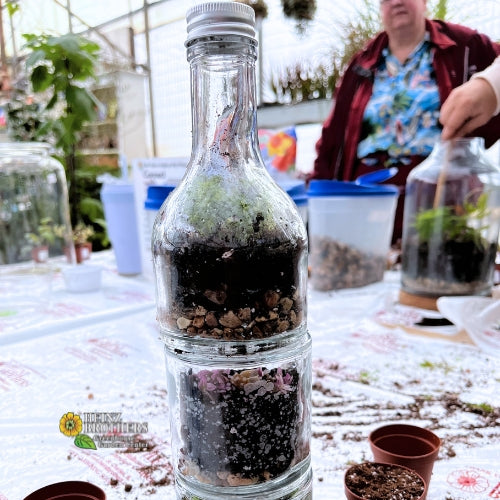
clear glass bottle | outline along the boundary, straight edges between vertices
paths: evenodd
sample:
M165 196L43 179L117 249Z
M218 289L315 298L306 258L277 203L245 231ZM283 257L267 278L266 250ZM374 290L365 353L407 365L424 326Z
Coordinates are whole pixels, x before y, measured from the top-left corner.
M261 158L257 140L255 71L256 49L253 8L237 2L211 2L194 6L188 12L187 56L191 69L193 141L191 158L185 176L160 209L153 230L152 249L156 288L157 316L165 346L176 479L180 498L264 498L268 499L307 498L311 495L310 440L311 356L310 337L306 327L307 261L307 232L294 202L270 177Z
M498 244L500 221L500 169L490 163L484 153L484 141L480 138L463 138L436 144L430 156L410 173L407 180L403 227L402 258L402 291L412 295L433 298L441 296L489 294L493 285L495 258Z
M66 178L63 166L49 154L50 146L44 143L22 142L0 143L0 264L16 264L32 261L43 264L48 258L67 254L69 262L75 262L69 211L69 205Z

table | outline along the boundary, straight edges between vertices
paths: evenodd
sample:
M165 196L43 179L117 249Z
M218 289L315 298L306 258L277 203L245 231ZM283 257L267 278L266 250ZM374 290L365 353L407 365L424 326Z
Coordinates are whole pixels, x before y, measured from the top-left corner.
M103 266L103 287L97 292L78 294L66 292L60 272L55 272L50 280L27 274L21 277L0 275L0 500L19 500L41 486L63 480L86 480L104 488L109 500L160 498L175 499L172 471L164 357L155 318L153 283L144 278L118 276L111 251L92 254L92 263ZM373 459L367 441L368 432L384 423L403 422L429 427L444 440L430 486L428 500L459 500L500 498L500 359L478 349L466 334L453 326L426 329L415 325L422 317L435 314L397 304L399 274L387 271L384 281L363 288L328 292L308 291L308 325L313 341L313 376L312 457L314 477L314 500L343 499L343 474L350 463ZM58 429L60 418L71 411L90 421L114 419L122 424L122 434L111 433L96 450L78 447Z

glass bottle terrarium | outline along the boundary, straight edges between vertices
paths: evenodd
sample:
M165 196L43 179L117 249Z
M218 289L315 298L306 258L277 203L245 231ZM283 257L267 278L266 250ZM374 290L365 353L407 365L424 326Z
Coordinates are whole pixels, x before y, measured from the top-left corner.
M488 294L493 284L495 261L498 243L500 219L500 169L489 162L484 153L484 143L482 138L466 138L443 142L438 142L429 157L410 173L407 180L404 213L402 253L402 297L420 296L434 299L443 296Z
M0 143L0 265L21 263L31 261L42 263L55 256L63 255L69 249L69 258L74 261L67 186L63 166L49 155L50 148L49 144L28 142Z
M253 11L250 6L235 2L211 2L195 6L188 11L187 55L191 70L193 141L191 158L185 176L158 211L153 230L152 249L156 289L157 317L165 347L174 462L179 498L259 498L276 499L309 498L311 483L309 444L310 434L311 361L310 338L306 325L307 260L308 246L305 226L293 200L272 180L263 163L257 141L255 75L256 46Z

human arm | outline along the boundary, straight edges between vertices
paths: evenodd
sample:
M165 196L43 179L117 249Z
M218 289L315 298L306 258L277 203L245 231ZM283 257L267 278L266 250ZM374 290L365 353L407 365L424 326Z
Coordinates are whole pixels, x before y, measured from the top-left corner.
M462 137L488 122L490 118L500 112L500 55L490 66L481 72L475 74L469 81L453 90L442 106L440 114L440 121L443 126L442 139L447 140L458 137Z

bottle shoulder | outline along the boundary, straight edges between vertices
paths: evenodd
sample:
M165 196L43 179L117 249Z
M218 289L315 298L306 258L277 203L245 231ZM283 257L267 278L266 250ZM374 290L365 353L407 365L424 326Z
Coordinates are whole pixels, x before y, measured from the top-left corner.
M307 245L307 234L301 217L293 201L288 194L281 189L263 168L238 165L236 169L199 169L186 176L164 206L158 221L160 237L170 241L198 241L208 245L234 247L249 246L266 242L294 242L301 245Z

